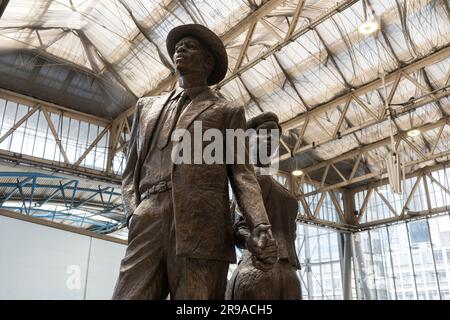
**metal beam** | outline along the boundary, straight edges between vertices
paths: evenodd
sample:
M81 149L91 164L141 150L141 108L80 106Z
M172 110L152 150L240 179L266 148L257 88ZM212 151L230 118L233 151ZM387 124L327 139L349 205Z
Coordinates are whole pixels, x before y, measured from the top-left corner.
M90 196L82 201L82 202L75 206L74 209L78 208L82 206L98 195L102 192L109 190L107 189L112 189L112 187L106 187L104 188L100 188Z
M389 202L383 195L383 194L379 192L378 188L375 188L376 192L378 195L386 205L391 212L396 216L398 216L397 212L395 210Z
M232 73L218 84L219 88L236 78L240 74L244 73L259 63L259 62L268 58L272 55L280 50L299 37L308 32L324 21L328 19L337 13L349 7L355 3L360 0L349 0L345 1L342 1L328 11L318 17L311 22L306 26L296 31L289 37L285 39L285 40L274 45L256 57L251 61Z
M43 114L46 119L49 126L56 142L62 155L63 155L64 161L67 165L69 162L66 153L63 147L60 139L58 133L55 128L53 122L50 117L46 109L44 108L43 107L42 112Z
M58 223L51 222L47 220L41 219L34 217L25 215L15 212L9 210L1 209L0 207L0 216L4 216L10 218L29 222L44 226L62 230L95 238L108 241L113 242L120 244L127 244L127 241L117 238L109 236L97 234L86 230L66 225Z
M419 185L422 177L418 176L414 184L412 189L409 194L405 203L400 214L402 217L409 209L409 207L408 207L411 201L413 196Z
M45 205L46 203L55 197L58 192L62 192L62 190L61 188L57 188L53 193L49 195L46 199L39 203L39 206ZM71 184L74 184L78 181L76 180L72 180L62 185L63 188ZM56 189L56 186L55 187Z
M318 218L318 213L319 213L324 201L326 196L326 192L325 192L323 193L322 193L315 209L313 215L315 218Z
M66 107L42 100L21 94L8 90L0 88L0 98L13 101L19 103L26 105L31 106L39 105L46 108L50 112L59 114L64 113L64 115L75 119L89 122L103 127L109 124L110 120L83 113Z
M306 152L316 147L336 140L346 136L351 135L358 131L365 129L389 119L384 111L384 119L375 119L369 118L368 121L356 126L349 126L347 129L340 131L338 136L334 137L326 137L316 142L313 146L312 144L306 145L298 149L296 153L299 154ZM439 92L433 97L429 95L425 97L420 97L414 100L417 102L412 102L408 104L399 110L396 111L396 117L406 114L414 110L419 108L424 107L438 100L450 96L450 91L448 88L443 90L438 90ZM279 157L279 161L285 160L289 158L287 154L284 154Z
M431 154L434 154L438 143L442 135L443 131L443 130L446 125L444 122L441 127L440 126L438 134L436 138L436 139L433 144L430 151Z
M96 180L109 181L119 180L121 178L109 172L109 173L94 169L77 167L77 169L72 168L68 160L56 130L49 116L48 111L61 116L69 117L72 119L83 121L106 128L102 132L104 136L111 125L111 121L86 114L48 102L23 95L7 90L0 88L0 98L31 106L32 109L24 116L0 138L0 143L13 133L19 127L36 112L40 110L47 121L57 144L60 149L64 159L64 162L53 161L28 155L12 152L5 150L0 150L0 159L11 161L17 163L29 164L41 167L45 167L53 170L66 172L71 174L87 176ZM121 118L121 124L127 119ZM100 135L96 140L101 139ZM97 141L94 141L93 147ZM87 153L91 150L88 148Z
M0 19L3 15L4 11L5 11L7 6L9 2L9 0L1 0L0 3Z
M425 174L439 170L447 168L450 166L450 160L441 163L419 169L413 172L408 173L405 175L406 179L419 176ZM389 182L387 175L383 175L378 181L371 182L370 185L372 187L379 187L388 184ZM354 194L361 191L366 190L367 190L369 185L363 185L355 188L347 189L350 191ZM429 175L430 179L432 179L432 175Z
M430 211L427 210L419 212L415 212L414 215L405 214L404 216L398 217L394 217L383 219L378 220L371 222L360 224L357 228L357 232L363 231L378 227L392 224L402 222L406 222L418 220L423 219L427 217L438 215L444 213L448 213L449 210L449 206L443 206L445 207L435 208Z
M332 8L315 19L306 26L292 33L290 37L288 37L274 45L264 52L260 54L251 61L233 72L220 83L216 86L219 88L237 77L241 74L250 69L261 61L267 58L313 28L337 13L342 11L360 0L344 0ZM245 31L253 23L264 17L286 0L268 0L266 3L243 19L230 29L220 36L220 37L226 46L227 44ZM175 76L172 74L159 82L156 88L145 94L147 95L158 95L167 88L169 84L174 82Z
M348 98L352 96L360 96L377 89L382 86L382 82L381 77L370 82L360 86L328 102L313 108L313 109L285 122L281 124L283 129L286 130L294 128L305 121L305 118L319 115L334 108L339 105L345 104ZM445 59L450 56L450 46L447 46L428 56L411 63L408 65L397 69L393 71L385 77L386 84L395 81L401 73L411 73L429 65Z
M251 40L256 27L257 21L254 21L249 27L244 41L238 56L236 62L235 66L233 70L238 70L240 67L242 63L244 56L245 56L250 45Z
M292 151L293 154L295 154L295 153L301 145L305 132L309 122L309 119L307 119L303 124L299 133L298 136L297 140Z
M364 199L361 207L358 213L357 219L358 223L360 222L362 217L364 216L367 206L369 200L372 195L374 189L373 188L369 188L366 195Z
M427 176L425 175L424 175L420 178L422 178L424 188L426 199L427 205L427 209L430 210L432 209L432 207L430 195L428 184Z
M348 190L344 190L342 193L344 209L344 218L343 223L354 226L357 225L357 218L355 214L355 203L354 194L352 193Z
M110 129L110 125L109 125L102 130L102 131L91 144L80 157L73 165L75 168L79 166L82 161L97 144L109 130Z
M339 131L340 134L340 129L344 120L346 116L347 111L351 101L351 97L349 97L346 102L344 106L344 108L341 112L340 118L339 119L332 136L333 139L336 139ZM340 135L341 137L341 134Z
M95 180L114 183L119 184L121 183L121 179L120 175L108 174L105 172L98 170L87 168L79 167L75 169L71 168L70 164L61 163L59 162L45 159L12 152L4 150L0 150L0 159L7 160L5 161L21 164L26 164L34 166L41 168L44 167L56 172L65 172L76 176L87 177Z
M353 99L358 102L364 103L357 97L375 89L379 88L372 83L362 86L356 90L339 97L327 103L314 108L311 110L282 124L283 132L301 125L308 119L315 117L332 109L337 108L342 104L346 105L348 101ZM363 123L357 126L352 126L342 131L338 130L342 123L339 121L334 129L333 136L323 138L319 141L315 141L315 145L310 144L296 150L297 155L310 150L315 146L322 145L334 141L343 137L377 124L387 119L385 110L383 110L380 118L371 112L372 117ZM415 109L420 108L437 101L450 95L450 89L447 87L442 87L421 97L415 99L402 107L397 109L395 115L397 117L407 113ZM443 52L438 52L424 59L427 61L421 60L406 67L411 72L418 70L425 63L433 63L444 57L445 55L450 56L450 48L446 48ZM396 88L401 75L406 71L400 69L392 73L390 79L394 82L393 86ZM279 158L279 162L289 158L289 154L283 154ZM392 96L396 91L391 91ZM381 80L375 80L375 82L381 82ZM337 136L338 131L341 135ZM392 99L391 95L388 100Z
M173 71L173 66L169 60L168 60L154 40L151 38L149 34L145 28L136 18L132 11L127 4L122 0L118 0L128 13L131 18L135 24L140 33L153 45L163 65L170 70ZM182 7L187 11L188 11L184 6ZM181 5L183 5L183 1L181 1Z
M436 184L444 191L450 196L450 191L437 180L429 173L427 175L431 182Z
M313 172L326 166L330 164L335 164L344 160L353 158L361 153L365 153L378 148L383 147L391 142L390 137L382 139L359 148L351 150L339 156L305 168L302 168L302 171L308 173ZM439 127L443 124L448 124L450 118L446 117L433 123L427 124L422 126L411 128L412 129L419 129L422 133ZM395 135L393 139L399 139L406 136L406 132L400 132Z
M286 79L289 84L296 94L299 99L301 103L305 108L307 111L311 108L306 102L302 95L300 93L298 89L295 85L295 80L293 76L287 72L287 71L283 66L278 57L276 53L273 56L275 61L276 61L278 66L282 72ZM282 87L283 89L284 87L284 83Z
M342 188L349 185L360 182L375 178L378 179L383 179L387 177L387 173L383 172L374 172L359 176L349 181L326 186L305 194L305 196L310 196L319 193L338 188ZM405 163L404 166L406 168L418 164L432 160L442 157L446 157L450 155L450 150L446 151L437 155L428 156L425 160L417 160Z
M387 178L387 173L381 171L379 172L369 173L355 178L346 182L342 182L335 184L330 185L319 188L318 189L305 194L304 196L308 197L313 195L319 193L338 188L342 188L349 185L360 182L375 178L381 180ZM450 150L436 155L432 155L423 160L417 160L405 163L404 166L405 168L425 162L439 158L444 157L448 157L450 154Z
M251 13L223 34L220 37L224 43L226 45L238 36L252 24L265 16L285 1L286 0L270 0L265 2L262 6Z
M328 193L334 205L337 212L338 213L341 220L341 222L345 223L345 219L343 210L340 205L339 202L336 197L333 191L328 191Z
M279 34L277 31L276 32L270 23L269 25L269 21L268 23L265 18L261 18L259 21L266 29L267 30L276 38L280 41L284 40L283 39Z
M288 31L286 35L285 39L289 39L294 31L296 27L302 11L303 7L305 3L305 0L299 0L293 15Z
M358 228L352 225L342 224L344 223L338 223L321 219L315 218L302 217L298 217L297 220L299 222L318 227L326 228L330 228L342 232L354 232L358 231Z
M97 57L104 65L106 69L110 72L120 85L124 88L135 98L137 98L136 94L132 91L128 85L124 80L120 74L116 71L111 63L105 58L101 54L96 48L96 47L90 40L82 30L77 30L78 37L83 45L86 49L87 55L95 53ZM95 68L95 61L94 66Z
M29 181L33 179L33 177L28 177L21 181L20 182L17 178L17 184L13 184L15 185L14 189L4 196L3 199L1 199L0 205L2 205L11 198L13 194Z
M2 136L0 138L0 144L18 128L30 117L38 110L40 109L40 106L38 105L34 105L36 106L31 107L31 111L30 109L27 114L26 114L12 127Z

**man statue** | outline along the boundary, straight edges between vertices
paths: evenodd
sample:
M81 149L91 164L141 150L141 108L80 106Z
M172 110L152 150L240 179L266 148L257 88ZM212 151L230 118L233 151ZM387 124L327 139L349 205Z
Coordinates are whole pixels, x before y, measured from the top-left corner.
M187 163L175 164L171 157L175 142L171 138L174 130L185 129L189 134L194 132L194 122L201 121L203 130L214 129L223 132L228 129L245 129L245 116L243 107L235 107L228 101L212 92L208 87L221 81L226 75L228 62L226 50L219 37L206 27L196 24L177 26L169 32L166 42L168 52L172 59L181 89L172 91L169 95L154 97L144 97L138 100L134 118L127 162L123 175L123 201L129 228L128 245L112 299L165 299L170 292L170 299L224 299L229 264L236 261L229 205L228 185L229 181L251 231L250 243L257 258L255 264L260 267L269 269L277 259L277 246L272 236L259 185L252 164L226 163L201 164Z
M227 287L226 298L234 300L295 299L302 299L300 282L297 272L300 267L295 247L296 229L296 220L298 212L298 202L294 195L275 180L272 176L259 172L270 166L270 162L264 161L258 156L256 169L257 179L261 188L265 206L272 228L273 236L277 242L279 259L271 270L262 270L255 268L251 261L252 253L244 250L243 257L235 271ZM267 142L258 141L257 146L273 143L269 138L281 135L271 135L271 130L281 130L277 115L271 112L265 112L249 120L246 128L256 130L257 140L268 138ZM242 249L249 249L247 239L251 236L246 218L234 212L234 233L236 245ZM268 150L273 149L269 145Z

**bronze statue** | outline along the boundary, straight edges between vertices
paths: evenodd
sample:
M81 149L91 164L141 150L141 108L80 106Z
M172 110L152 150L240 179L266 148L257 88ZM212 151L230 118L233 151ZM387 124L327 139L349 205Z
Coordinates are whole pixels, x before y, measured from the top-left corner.
M271 270L266 271L255 268L251 261L252 254L248 250L244 250L242 258L227 287L226 298L234 300L267 299L302 299L300 282L297 272L300 266L295 247L296 229L296 221L298 210L298 203L296 197L269 175L259 174L260 169L266 167L258 158L257 179L261 187L265 206L272 228L273 236L277 242L279 258ZM278 118L273 112L265 112L248 121L247 128L255 128L258 139L260 139L260 130L265 129L270 142L270 130L280 129ZM248 249L248 240L250 233L244 216L234 212L234 233L236 245L242 249Z
M219 37L206 27L196 24L178 26L169 32L166 42L167 50L173 61L181 90L175 90L164 96L142 98L137 102L126 166L123 173L123 201L129 228L128 246L112 299L165 299L170 292L170 299L223 299L226 287L228 265L236 260L233 239L232 222L230 218L228 188L229 181L255 240L253 252L260 267L269 269L276 260L277 248L272 236L259 185L256 179L253 166L248 163L240 164L211 164L173 163L171 153L175 142L171 138L175 129L186 129L189 133L193 132L193 121L201 121L204 129L213 128L220 130L245 128L246 121L243 107L237 107L211 91L208 86L218 83L226 76L228 62L226 50Z

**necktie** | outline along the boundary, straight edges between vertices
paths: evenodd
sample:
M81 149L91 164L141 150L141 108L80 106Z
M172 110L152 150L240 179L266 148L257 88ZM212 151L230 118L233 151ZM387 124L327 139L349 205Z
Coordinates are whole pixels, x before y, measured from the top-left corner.
M172 132L175 127L181 112L189 99L187 94L183 93L180 97L175 107L171 106L171 107L167 112L167 116L164 123L159 135L158 144L157 143L158 148L162 149L167 146L171 136Z

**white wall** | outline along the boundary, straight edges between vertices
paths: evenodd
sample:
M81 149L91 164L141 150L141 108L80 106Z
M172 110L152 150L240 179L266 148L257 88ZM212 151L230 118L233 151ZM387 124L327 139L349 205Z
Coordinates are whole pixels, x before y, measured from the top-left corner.
M0 215L0 299L110 299L119 272L120 262L125 253L126 245L57 229Z

